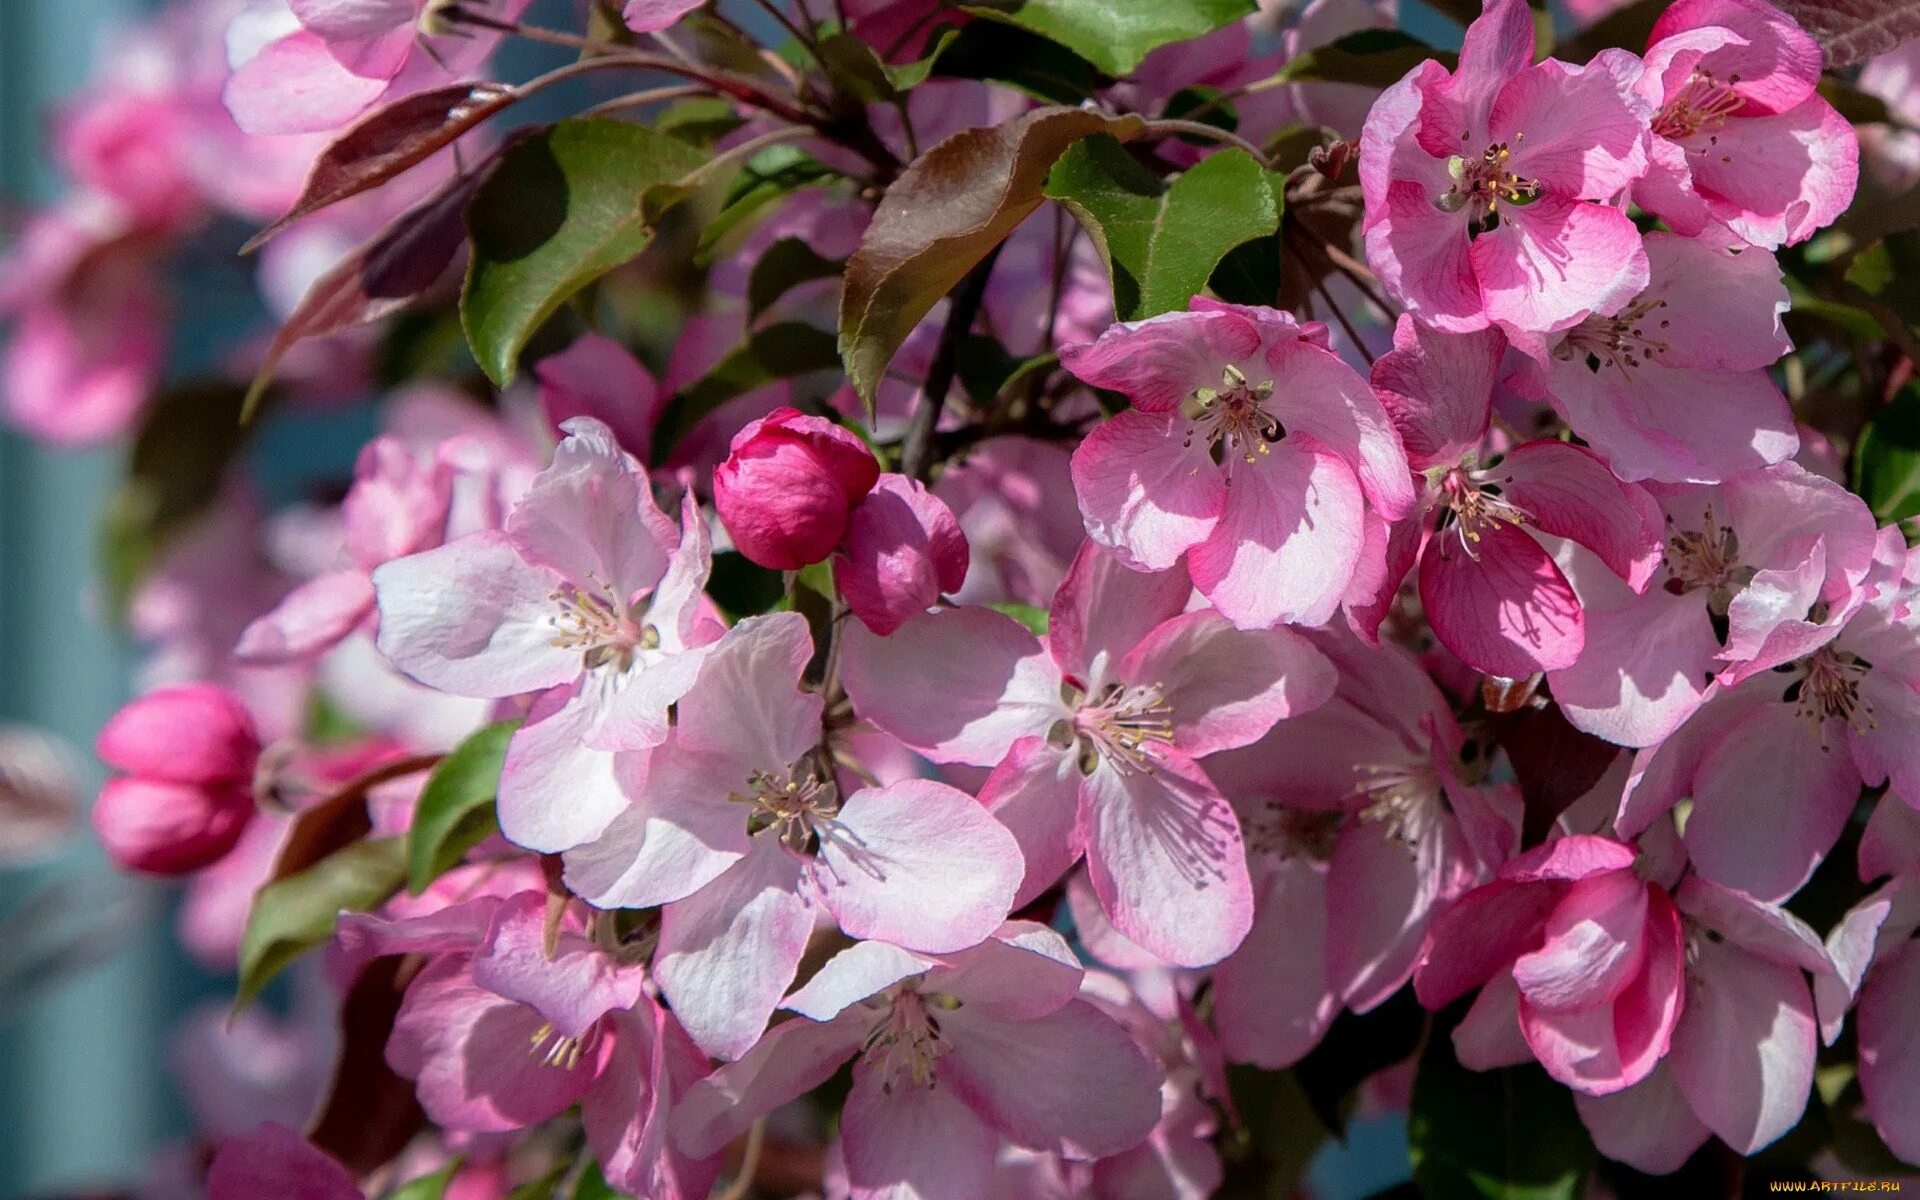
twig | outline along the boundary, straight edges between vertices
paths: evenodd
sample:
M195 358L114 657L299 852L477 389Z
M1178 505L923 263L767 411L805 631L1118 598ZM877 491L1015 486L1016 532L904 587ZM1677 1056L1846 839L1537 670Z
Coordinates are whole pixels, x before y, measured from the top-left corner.
M933 464L933 435L956 374L959 346L980 310L987 284L1001 248L997 246L964 279L952 297L948 314L916 408L911 415L903 443L901 462L902 473L925 483Z
M1316 290L1330 309L1355 349L1371 366L1375 361L1375 356L1367 346L1341 307L1327 289L1324 277L1316 279L1314 286Z
M1201 122L1187 120L1162 118L1147 122L1145 130L1150 136L1195 136L1233 145L1246 151L1264 168L1270 165L1268 158L1262 149L1234 132Z
M814 37L805 31L785 14L770 0L755 0L756 4L768 13L792 35L815 59L819 61L817 42Z
M733 1181L716 1200L745 1200L752 1190L765 1138L766 1117L756 1120L750 1128L740 1167Z
M680 84L642 90L609 99L589 108L582 113L583 117L603 116L663 100L671 100L706 94L706 89L693 84Z

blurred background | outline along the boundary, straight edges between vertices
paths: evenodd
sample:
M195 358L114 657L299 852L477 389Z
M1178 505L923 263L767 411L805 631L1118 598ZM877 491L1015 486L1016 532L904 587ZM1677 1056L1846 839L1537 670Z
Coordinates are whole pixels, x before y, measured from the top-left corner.
M95 528L127 453L122 444L84 450L53 448L0 428L0 919L0 1199L122 1193L139 1183L154 1155L190 1128L181 1079L206 1043L181 1041L181 1018L198 1010L202 1029L212 1028L230 993L230 981L200 968L180 949L173 928L177 890L120 876L109 868L84 828L84 806L103 776L90 751L91 735L128 695L137 654L95 596ZM65 186L46 161L46 129L52 115L97 69L129 22L154 7L139 0L0 0L0 229L14 230L23 211L57 198ZM169 377L188 377L268 322L246 268L222 258L177 266L192 309L171 352ZM269 500L291 496L307 481L347 475L371 424L336 411L322 419L281 413L254 438L249 466ZM1324 1146L1312 1172L1315 1194L1334 1200L1372 1195L1407 1179L1404 1129L1399 1117L1356 1121L1346 1144ZM78 803L77 824L50 855L10 863L10 836L25 829L21 795L67 782ZM508 78L519 70L513 48L502 65ZM235 223L231 243L236 248L251 230Z

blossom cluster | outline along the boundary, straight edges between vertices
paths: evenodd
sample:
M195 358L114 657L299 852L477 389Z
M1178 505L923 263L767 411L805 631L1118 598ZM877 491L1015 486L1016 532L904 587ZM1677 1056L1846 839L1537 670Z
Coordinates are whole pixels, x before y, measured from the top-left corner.
M162 428L166 261L231 217L297 217L267 245L260 283L284 330L234 352L239 377L276 375L269 407L372 408L380 425L339 489L271 512L233 459L154 544L125 616L153 652L137 697L102 730L95 829L119 866L188 880L181 935L251 996L290 960L322 1016L384 993L385 1021L345 1025L343 1061L369 1036L398 1106L366 1107L364 1069L319 1092L325 1049L254 1009L226 1032L305 1045L251 1103L209 1105L205 1149L158 1167L152 1194L356 1200L438 1172L435 1196L504 1197L531 1181L658 1200L762 1194L906 1200L1198 1198L1272 1168L1243 1109L1281 1073L1348 1076L1334 1106L1430 1104L1447 1072L1524 1071L1564 1101L1583 1146L1649 1176L1681 1171L1710 1140L1751 1157L1813 1120L1850 1121L1894 1164L1920 1161L1920 558L1864 473L1877 413L1912 375L1910 328L1798 323L1819 265L1859 253L1849 208L1906 168L1899 124L1859 137L1820 42L1768 0L1673 0L1641 43L1549 53L1528 0L1487 0L1455 55L1432 52L1389 85L1327 64L1398 61L1390 4L1319 0L1171 33L1124 65L1052 25L926 2L764 5L788 52L753 48L727 6L656 0L597 6L593 34L527 25L527 0L195 0L141 39L142 57L61 121L57 148L81 190L27 227L5 286L7 414L24 430L67 444ZM471 133L496 108L609 65L687 81L603 99L578 138L723 125L657 214L659 143L583 163L557 135ZM1097 81L1077 104L1047 104L987 57L1051 37ZM471 82L506 41L556 43L587 55L521 86ZM610 174L619 224L536 295L595 213L540 205ZM1886 115L1916 103L1906 47L1868 65ZM1418 1043L1355 1067L1353 1045L1417 1010ZM1215 224L1266 223L1184 269ZM460 252L469 259L457 323L443 276ZM1264 254L1274 278L1249 290L1229 268ZM1196 193L1244 162L1253 185ZM539 308L501 360L497 330ZM484 377L448 357L462 330Z

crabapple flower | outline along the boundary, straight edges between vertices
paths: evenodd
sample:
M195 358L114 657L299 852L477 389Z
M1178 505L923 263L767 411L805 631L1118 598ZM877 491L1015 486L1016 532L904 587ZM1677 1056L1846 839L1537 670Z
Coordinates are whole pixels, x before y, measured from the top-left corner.
M319 575L295 588L272 611L249 624L233 652L243 662L266 665L312 661L363 626L375 611L375 597L370 573L383 563L435 547L444 540L452 501L454 471L441 455L418 456L393 436L382 436L366 444L358 458L355 481L341 505L349 566Z
M1896 799L1920 795L1920 743L1911 735L1920 714L1920 613L1915 610L1914 560L1896 529L1883 530L1875 562L1864 584L1868 597L1832 636L1804 655L1729 685L1716 681L1707 699L1670 737L1637 755L1615 822L1622 836L1634 836L1685 798L1693 802L1683 832L1688 855L1699 875L1766 901L1783 901L1802 885L1841 834L1863 787L1888 782Z
M1854 906L1831 931L1826 942L1835 967L1835 975L1815 983L1824 1036L1830 1045L1839 1034L1847 1008L1857 1005L1855 1017L1859 1079L1867 1114L1889 1148L1910 1162L1920 1155L1920 1052L1911 1015L1920 999L1920 946L1914 938L1920 930L1920 876L1909 848L1907 867Z
M1413 982L1422 1005L1435 1010L1478 988L1481 993L1454 1037L1468 1066L1495 1065L1511 1039L1507 1022L1514 1014L1525 1045L1551 1076L1578 1092L1602 1096L1639 1084L1669 1050L1684 1000L1685 947L1681 917L1665 890L1636 874L1634 847L1605 837L1577 834L1546 843L1505 863L1492 881L1468 893L1439 916Z
M254 815L253 778L262 748L252 718L240 701L222 688L207 683L157 689L123 707L103 728L95 750L106 764L125 774L104 784L93 810L93 824L110 857L123 868L155 874L178 874L197 870L225 856L236 845Z
M1078 996L1083 973L1063 938L1045 927L1015 921L975 948L943 957L917 955L883 943L862 942L838 954L784 1004L799 1017L775 1026L747 1055L694 1085L673 1118L677 1147L692 1155L714 1154L764 1115L824 1082L853 1059L853 1086L841 1115L842 1147L852 1197L862 1200L912 1196L922 1200L967 1200L987 1194L1000 1143L1091 1159L1123 1152L1144 1140L1159 1120L1161 1072L1117 1022Z
M1650 275L1645 288L1616 312L1591 315L1559 336L1519 343L1533 355L1506 383L1525 398L1549 404L1621 479L1715 483L1739 472L1791 459L1799 444L1792 411L1765 370L1793 348L1779 319L1791 304L1776 261L1766 251L1655 232L1644 239Z
M727 459L713 472L714 507L738 550L753 562L773 570L793 570L826 559L846 535L852 511L873 488L879 476L879 465L861 438L822 418L809 416L785 406L743 427L733 438Z
M1764 0L1680 0L1662 13L1651 32L1637 91L1653 108L1648 173L1633 185L1632 199L1681 235L1693 236L1721 224L1749 244L1770 249L1802 242L1838 217L1852 201L1858 179L1859 144L1851 124L1817 93L1822 66L1821 48L1788 16Z
M477 1134L510 1132L540 1124L578 1103L590 1148L614 1187L663 1200L701 1200L718 1172L718 1161L670 1153L665 1139L671 1107L708 1068L704 1059L647 992L645 968L601 949L569 915L563 918L549 954L546 944L546 895L527 890L507 897L484 895L424 914L390 919L349 914L342 922L346 937L373 954L427 954L427 964L409 984L387 1046L386 1058L396 1072L416 1082L420 1102L435 1122L451 1130Z
M1704 701L1715 676L1726 686L1804 656L1835 635L1858 606L1877 542L1873 518L1863 501L1837 485L1788 461L1705 487L1648 486L1665 513L1666 553L1645 591L1636 594L1582 553L1570 552L1562 558L1585 612L1587 641L1579 660L1547 675L1555 700L1574 726L1618 744L1647 748L1666 738Z
M943 784L918 778L843 795L820 750L822 699L798 689L813 648L805 619L784 613L745 619L710 649L695 685L682 697L669 739L650 753L631 791L632 801L597 840L566 853L568 885L598 907L664 907L655 962L656 979L688 1032L710 1054L733 1059L750 1048L793 979L819 913L825 911L849 934L941 954L979 943L1004 921L1023 873L1018 844L972 797Z
M1625 50L1604 49L1583 67L1551 59L1533 64L1533 15L1525 0L1491 0L1469 27L1455 72L1429 59L1380 96L1369 116L1360 144L1360 177L1367 207L1363 228L1368 259L1391 296L1416 318L1439 329L1460 333L1496 325L1512 333L1542 334L1570 327L1592 313L1615 311L1645 285L1648 267L1634 222L1610 201L1646 172L1649 105L1633 91L1642 65Z
M1397 530L1388 547L1388 565L1379 594L1363 607L1376 625L1406 572L1417 558L1420 597L1436 638L1465 663L1486 674L1515 679L1573 664L1584 646L1585 616L1572 586L1532 529L1586 546L1635 592L1643 591L1659 560L1659 507L1642 487L1618 480L1594 454L1581 447L1553 440L1529 441L1482 465L1480 448L1490 420L1492 385L1505 345L1498 330L1448 335L1401 316L1392 350L1374 365L1374 386L1409 448L1411 462L1424 478L1423 513L1417 531Z
M537 691L527 722L512 737L498 798L502 829L508 838L530 849L554 852L594 839L627 803L614 771L615 749L656 744L666 736L668 708L692 685L702 652L721 632L702 594L711 559L706 528L689 496L679 531L654 504L645 474L600 421L573 418L550 464L508 514L504 530L486 530L383 564L372 572L380 625L377 645L393 665L418 682L452 695L493 699Z
M1811 1087L1818 1036L1809 980L1833 976L1833 965L1817 934L1793 914L1692 875L1672 895L1681 918L1686 966L1684 1000L1668 1054L1641 1083L1607 1095L1575 1094L1579 1114L1605 1154L1655 1174L1677 1169L1712 1134L1743 1155L1752 1155L1800 1123Z
M952 608L916 618L885 639L851 628L842 663L844 684L858 714L932 760L994 767L980 798L1019 840L1027 868L1015 906L1039 896L1084 855L1101 908L1124 937L1165 962L1193 967L1217 962L1241 942L1251 922L1252 899L1239 823L1196 759L1256 740L1279 720L1317 706L1334 690L1333 668L1303 637L1287 629L1240 631L1213 609L1184 612L1192 587L1184 571L1137 573L1096 544L1086 544L1055 597L1045 643L1008 617L986 608Z
M888 472L850 513L844 547L833 559L833 582L851 610L870 630L885 637L913 616L928 611L944 593L956 592L965 581L969 560L969 545L951 509L917 480Z
M1111 326L1094 342L1061 350L1062 364L1091 386L1122 391L1134 407L1096 426L1073 455L1072 476L1088 534L1137 571L1165 571L1179 562L1218 611L1240 628L1265 628L1281 622L1318 625L1333 616L1361 564L1369 515L1394 521L1410 511L1414 500L1401 447L1385 414L1361 377L1330 351L1325 327L1276 310L1227 305L1196 296L1190 310Z
M1434 916L1510 857L1518 843L1521 803L1514 785L1490 782L1486 751L1466 738L1446 697L1408 651L1390 644L1370 649L1346 634L1320 630L1306 636L1339 670L1339 685L1327 704L1280 723L1253 746L1213 757L1208 770L1241 815L1256 896L1254 925L1242 947L1213 970L1214 1018L1227 1057L1272 1069L1288 1066L1313 1048L1343 1004L1365 1013L1395 994L1411 976Z

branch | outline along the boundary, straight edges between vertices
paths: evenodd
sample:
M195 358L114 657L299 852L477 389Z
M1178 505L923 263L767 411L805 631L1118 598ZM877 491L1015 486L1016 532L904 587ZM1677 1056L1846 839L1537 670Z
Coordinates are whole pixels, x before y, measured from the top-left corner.
M949 311L916 408L912 415L904 438L901 459L901 473L925 483L933 465L933 435L956 373L959 344L970 329L981 308L987 284L1000 252L997 245L963 280L951 299Z

